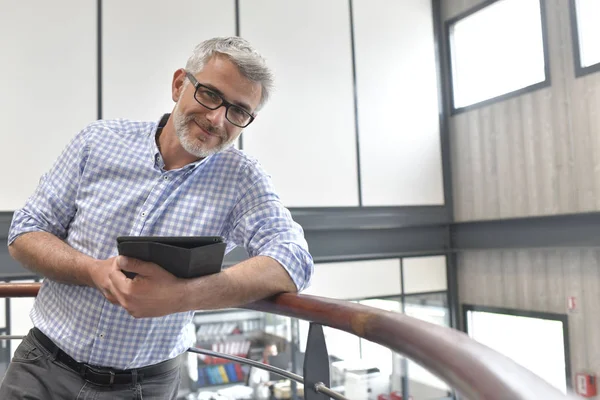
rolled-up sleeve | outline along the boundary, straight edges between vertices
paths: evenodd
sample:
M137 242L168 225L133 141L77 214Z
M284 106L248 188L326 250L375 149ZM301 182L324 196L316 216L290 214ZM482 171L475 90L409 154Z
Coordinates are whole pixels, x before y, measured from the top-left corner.
M302 227L294 221L288 209L284 207L272 186L270 178L265 174L253 182L244 192L233 213L233 228L228 238L236 244L243 246L248 252L251 257L260 255L270 257L279 262L288 273L299 291L308 288L314 269L313 260L309 252Z
M15 211L13 217L8 237L8 246L19 236L27 232L42 231L48 232L62 239L66 238L68 227L76 211L76 197L88 150L86 142L90 129L89 127L82 131L70 142L57 159L51 169L41 177L39 184L34 193L26 202L23 208Z

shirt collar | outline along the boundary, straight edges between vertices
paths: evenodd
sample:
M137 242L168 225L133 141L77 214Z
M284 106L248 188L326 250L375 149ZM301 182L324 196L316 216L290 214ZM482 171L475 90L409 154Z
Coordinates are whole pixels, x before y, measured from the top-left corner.
M152 130L151 134L149 138L149 147L150 153L155 164L159 168L164 168L164 162L160 153L157 143L157 135L159 131L163 129L167 122L170 116L170 113L166 113L159 119L156 125Z
M163 129L171 115L170 113L166 113L160 118L155 127L152 131L149 139L150 153L154 162L156 167L160 169L164 168L164 161L161 154L157 144L157 134ZM205 163L208 159L212 158L212 155L203 159L190 163L181 169L194 169L200 165Z

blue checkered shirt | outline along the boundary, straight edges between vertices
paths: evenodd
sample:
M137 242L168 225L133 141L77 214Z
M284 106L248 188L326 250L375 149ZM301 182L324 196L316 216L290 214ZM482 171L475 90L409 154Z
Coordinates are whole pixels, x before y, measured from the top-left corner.
M227 242L227 252L239 245L244 247L252 257L258 255L273 257L284 267L300 291L308 285L313 271L313 264L301 227L293 221L289 212L281 203L274 190L270 179L257 162L233 147L176 170L165 171L163 161L155 141L158 123L121 120L101 120L91 124L76 136L59 157L50 171L43 176L36 191L22 209L15 211L8 239L9 245L21 234L34 231L45 231L55 235L77 250L97 259L106 259L117 255L116 238L121 235L160 236L223 236ZM110 304L96 288L59 283L45 278L30 315L34 325L77 361L94 365L125 369L150 365L175 357L194 344L193 330L188 329L194 312L179 313L157 318L134 319L121 307Z

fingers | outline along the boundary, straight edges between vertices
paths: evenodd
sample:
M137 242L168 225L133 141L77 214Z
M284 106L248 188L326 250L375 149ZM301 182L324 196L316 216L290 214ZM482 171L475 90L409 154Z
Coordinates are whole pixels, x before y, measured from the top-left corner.
M105 290L103 293L104 297L111 303L115 305L120 305L120 303L110 290Z
M143 276L151 275L153 271L156 266L155 264L143 261L133 258L122 256L118 256L116 261L119 268L124 271L133 272Z
M124 276L121 271L117 268L113 268L108 274L105 286L102 289L103 294L108 301L115 305L120 305L120 301L118 296L119 294L119 290L115 283L116 280L115 277Z
M121 272L116 265L115 259L114 257L109 259L100 261L93 266L90 273L94 285L107 300L112 304L119 305L119 302L115 294L115 291L110 276L115 272Z

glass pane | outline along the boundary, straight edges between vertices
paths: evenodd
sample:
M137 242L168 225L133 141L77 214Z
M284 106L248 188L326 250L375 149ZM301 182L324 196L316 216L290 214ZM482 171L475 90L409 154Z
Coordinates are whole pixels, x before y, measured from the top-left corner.
M393 393L400 396L402 392L403 376L408 376L407 392L412 400L429 400L446 399L451 395L451 391L446 384L430 372L414 362L377 344L361 339L361 359L367 361L369 365L376 365L381 375L389 380L389 396ZM447 304L447 296L445 292L427 294L418 294L405 296L405 314L438 325L449 326L449 316ZM363 300L359 303L389 311L402 312L401 296L391 298Z
M464 107L541 82L545 80L545 67L540 5L540 0L500 0L454 23L450 30L454 107L459 108Z
M393 352L387 348L378 344L369 341L364 339L360 339L361 349L361 359L372 365L377 366L383 376L385 376L387 380L393 379ZM401 312L401 303L398 298L384 299L371 299L358 301L361 304L372 307L394 312Z
M600 15L600 1L596 0L576 0L577 22L581 60L581 67L587 67L595 64L600 63L600 24L598 24L598 18Z
M10 298L10 317L11 335L26 335L33 326L33 324L29 315L35 301L35 298ZM22 340L10 340L10 358L12 358L15 350ZM10 282L12 283L29 283L35 281L31 279L32 280L16 280Z
M238 356L265 363L288 371L293 370L293 363L302 363L302 356L294 350L291 318L254 311L233 309L213 312L197 312L194 318L194 323L190 327L196 334L196 347ZM256 398L268 397L270 393L269 385L285 381L279 375L216 357L188 353L184 362L180 396L185 395L187 399L205 398L222 396L229 397Z
M493 312L473 311L467 311L467 329L469 336L491 348L507 356L544 379L565 393L567 392L564 340L564 329L562 321L549 319L519 316Z
M442 326L449 326L449 312L447 304L447 293L437 293L435 294L411 295L405 297L405 311L407 315L430 323ZM446 399L452 391L443 381L423 367L411 360L407 360L407 365L409 381L409 390L414 400Z
M360 347L359 338L356 336L340 330L328 327L323 327L324 334L329 356L333 361L346 360L354 361L360 359ZM302 353L305 353L306 345L310 323L301 319L299 322L300 338L299 348Z

